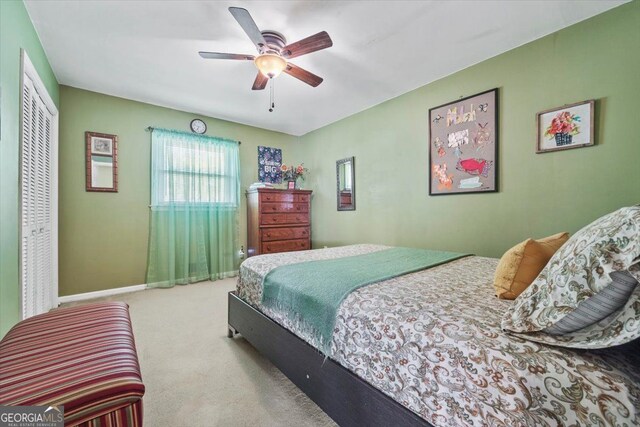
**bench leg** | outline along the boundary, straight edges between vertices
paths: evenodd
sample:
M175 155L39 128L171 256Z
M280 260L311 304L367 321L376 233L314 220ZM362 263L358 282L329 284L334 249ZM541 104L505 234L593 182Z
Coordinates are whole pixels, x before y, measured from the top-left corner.
M228 332L227 336L228 338L232 338L238 333L236 329L229 325L228 326Z

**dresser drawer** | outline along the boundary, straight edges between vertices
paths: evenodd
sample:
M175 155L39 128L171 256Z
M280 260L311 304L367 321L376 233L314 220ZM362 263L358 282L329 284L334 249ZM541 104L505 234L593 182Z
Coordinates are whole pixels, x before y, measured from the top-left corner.
M270 241L284 240L297 239L308 239L310 234L309 227L296 227L294 228L269 228L261 230L261 237L263 242Z
M310 195L308 194L296 194L295 197L295 201L297 202L304 203L308 203L310 200Z
M247 191L247 255L251 256L262 253L271 253L307 250L311 248L311 191L305 190L258 188L260 189Z
M271 192L267 193L260 193L260 203L267 202L289 202L291 203L296 201L296 195L292 193L278 192Z
M302 240L287 240L283 241L267 242L262 244L262 251L261 253L265 254L269 253L286 252L292 251L305 250L310 249L310 243L308 239Z
M309 213L276 213L274 214L262 214L260 218L260 225L296 224L309 224Z
M291 203L282 202L278 203L262 203L259 210L263 213L277 213L275 212L291 213L300 212L304 213L308 212L309 206L307 203Z

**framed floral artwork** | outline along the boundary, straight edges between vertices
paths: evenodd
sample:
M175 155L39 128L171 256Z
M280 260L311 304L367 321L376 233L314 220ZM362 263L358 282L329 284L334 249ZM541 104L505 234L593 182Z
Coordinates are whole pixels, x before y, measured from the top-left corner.
M429 196L493 192L498 192L498 89L493 89L454 101L429 109Z
M542 153L584 147L594 145L594 99L547 110L537 113L536 117L537 131L537 140L536 153Z

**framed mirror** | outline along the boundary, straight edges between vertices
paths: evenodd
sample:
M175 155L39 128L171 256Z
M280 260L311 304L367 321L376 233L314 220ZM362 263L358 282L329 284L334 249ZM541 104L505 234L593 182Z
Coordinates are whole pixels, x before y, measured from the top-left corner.
M85 132L86 150L86 191L99 192L117 192L118 183L117 162L117 135L112 135L93 132Z
M355 210L355 156L336 161L337 177L337 210L340 211Z

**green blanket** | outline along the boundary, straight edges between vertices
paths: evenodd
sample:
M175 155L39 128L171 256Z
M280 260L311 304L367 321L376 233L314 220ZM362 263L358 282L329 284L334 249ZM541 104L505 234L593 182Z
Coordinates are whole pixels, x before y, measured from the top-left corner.
M328 356L338 309L342 301L353 291L363 286L432 267L466 256L467 254L407 248L391 248L367 254L328 260L311 261L277 267L270 271L264 278L262 303L266 307L276 308L282 311L302 330L314 336L320 344L320 350Z

